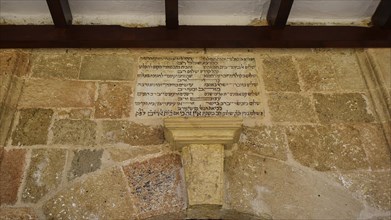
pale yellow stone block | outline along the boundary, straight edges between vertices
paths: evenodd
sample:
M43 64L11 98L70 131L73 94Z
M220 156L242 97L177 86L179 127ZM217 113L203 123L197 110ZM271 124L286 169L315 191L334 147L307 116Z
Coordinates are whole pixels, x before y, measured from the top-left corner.
M221 144L193 144L187 146L182 149L182 154L185 171L185 177L187 186L188 200L188 206L199 205L223 205L223 176L224 154L224 146Z

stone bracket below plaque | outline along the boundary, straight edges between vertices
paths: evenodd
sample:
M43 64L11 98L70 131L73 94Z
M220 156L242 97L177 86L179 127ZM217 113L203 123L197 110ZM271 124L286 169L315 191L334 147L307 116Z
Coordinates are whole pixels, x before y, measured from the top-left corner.
M164 132L165 138L175 150L180 150L185 146L191 144L221 144L226 146L230 146L238 141L241 132L242 126L242 119L238 118L232 118L225 117L223 118L168 118L164 120L164 125L165 127Z

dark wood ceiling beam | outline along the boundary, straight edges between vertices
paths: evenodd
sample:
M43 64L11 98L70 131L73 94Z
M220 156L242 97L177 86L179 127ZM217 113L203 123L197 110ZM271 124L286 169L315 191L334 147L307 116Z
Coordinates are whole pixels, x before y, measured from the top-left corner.
M271 0L270 6L268 10L267 19L269 25L275 27L281 28L285 27L292 7L294 0Z
M56 27L66 27L72 24L72 15L69 4L68 0L46 0L47 3L49 8L52 19Z
M372 24L375 26L390 28L391 28L391 0L382 0L379 4L373 16L372 17Z
M169 29L177 29L179 25L178 10L178 0L165 0L165 11L166 23L166 27Z
M128 28L119 26L91 25L73 25L66 28L56 28L51 25L0 25L0 48L51 48L55 47L64 48L126 48L130 47L159 48L260 48L313 48L336 47L340 48L391 47L391 30L387 29L374 27L370 28L364 27L338 26L286 26L283 30L267 26L260 27L248 26L181 26L176 30L170 30L165 27L135 28Z

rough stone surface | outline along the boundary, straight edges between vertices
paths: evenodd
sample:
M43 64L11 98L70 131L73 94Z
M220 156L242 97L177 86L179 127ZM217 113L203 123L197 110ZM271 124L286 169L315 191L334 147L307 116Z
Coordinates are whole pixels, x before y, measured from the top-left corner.
M34 210L30 208L15 208L7 207L4 207L0 208L0 220L33 220L38 219L38 218Z
M314 172L309 171L300 167L290 166L284 163L271 159L264 158L253 155L249 155L243 152L236 152L233 157L226 158L225 168L226 176L226 206L239 212L249 213L257 215L266 215L270 216L274 219L357 219L363 207L350 193L343 190L328 178L321 177Z
M130 187L130 191L134 200L134 204L137 209L138 216L141 218L145 218L162 214L180 211L186 207L184 183L182 165L180 156L175 154L169 154L141 162L137 162L123 167L126 176Z
M53 135L53 144L66 144L81 145L90 146L95 144L96 132L96 124L94 121L86 120L77 120L63 119L55 122L52 129Z
M102 83L99 87L99 92L98 99L95 104L95 118L126 118L130 116L132 95L132 88L130 84L118 83Z
M220 144L200 145L193 144L188 146L187 146L182 149L183 165L184 166L188 201L189 206L198 205L223 205L223 175L224 153L224 146Z
M17 200L17 196L18 190L21 184L23 172L25 165L25 159L26 151L21 149L16 149L12 150L4 150L0 165L0 205L6 204L10 205L14 204Z
M391 169L391 156L390 149L385 138L381 125L377 124L372 124L367 123L363 124L359 124L355 126L359 131L362 143L369 161L370 166L372 170L383 169Z
M134 147L123 149L125 148L111 148L107 150L109 152L110 156L111 159L116 162L120 162L131 159L150 154L158 153L161 149L160 146L145 146L141 147Z
M76 182L58 193L51 199L44 204L43 211L47 219L135 219L135 213L133 203L131 197L127 188L125 180L122 173L119 168L111 168L111 169L103 171L95 175L88 176L85 180Z
M115 143L124 143L132 145L152 145L161 144L165 141L162 127L152 127L134 123L127 121L103 121L102 123L103 133L101 138L102 144Z
M80 79L91 80L130 80L134 79L135 72L137 72L134 59L132 57L125 55L88 55L83 57L80 75Z
M309 98L299 94L291 93L269 93L269 97L268 102L272 118L273 121L278 122L316 122L316 117L314 109Z
M85 82L64 80L46 79L30 79L26 81L24 89L19 102L19 107L23 108L46 107L92 107L94 104L95 88L95 84L91 82Z
M70 180L83 175L84 174L89 173L95 171L100 168L101 164L101 159L103 152L103 150L87 150L89 149L84 150L74 151L74 156L72 160L71 169L69 172L68 177Z
M5 145L6 142L10 135L9 134L11 131L12 125L14 120L14 116L17 109L19 98L22 92L22 89L24 84L24 80L18 77L11 75L0 75L0 80L5 80L0 82L0 113L0 145Z
M361 69L359 65L358 60L354 51L348 51L342 50L344 51L339 51L334 53L330 56L332 60L335 71L336 71L337 81L339 88L343 90L364 91L367 89L365 82L362 76Z
M391 212L391 172L389 171L372 172L364 171L358 171L360 172L348 173L334 173L333 175L344 187L348 189L360 198L365 199L370 206L377 208L381 210Z
M300 70L299 73L304 85L304 91L331 91L338 90L338 86L337 79L333 65L331 59L325 54L315 54L315 53L310 56L303 58L298 58L296 59L299 65Z
M272 126L263 126L261 127L244 127L239 142L239 148L248 151L259 154L264 156L271 157L282 160L287 160L287 143L284 130L282 127Z
M64 53L66 54L37 54L32 57L32 77L43 78L56 78L73 79L77 79L80 71L81 56L77 54Z
M66 155L66 151L59 149L34 149L32 152L30 165L27 174L26 179L26 183L22 193L22 198L23 202L36 203L44 196L51 191L55 189L60 185L62 178L63 171L65 163Z
M45 144L47 143L48 131L52 118L53 114L53 110L47 109L21 109L20 112L19 121L17 126L13 134L12 143L14 145L30 145Z
M271 58L265 58L263 61L263 65L264 69L263 78L265 85L267 91L287 91L296 92L300 91L299 81L297 72L291 57L286 55L285 57Z
M81 108L83 109L73 109L60 111L58 114L58 117L61 119L68 119L66 118L73 119L90 119L92 114L92 109L87 109Z
M359 131L352 126L339 125L325 126L306 126L291 126L287 131L287 136L290 149L295 159L304 165L315 169L319 171L325 171L339 169L343 170L366 169L369 167L366 155L362 145Z
M315 104L316 111L318 115L320 121L324 123L343 122L374 122L374 117L368 110L369 106L364 98L364 95L357 93L330 94L321 94L317 93L314 94Z
M30 56L30 55L31 54L16 50L5 51L0 51L0 75L6 75L25 76L27 73L28 65Z

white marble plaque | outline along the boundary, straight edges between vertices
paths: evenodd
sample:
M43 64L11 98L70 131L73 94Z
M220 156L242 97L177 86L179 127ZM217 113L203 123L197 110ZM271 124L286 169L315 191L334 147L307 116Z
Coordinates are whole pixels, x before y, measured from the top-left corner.
M229 56L225 57L203 56L172 56L168 57L154 56L145 56L139 58L135 99L134 103L135 117L222 117L226 116L247 117L257 117L263 115L263 103L261 103L259 84L255 57L235 57Z

